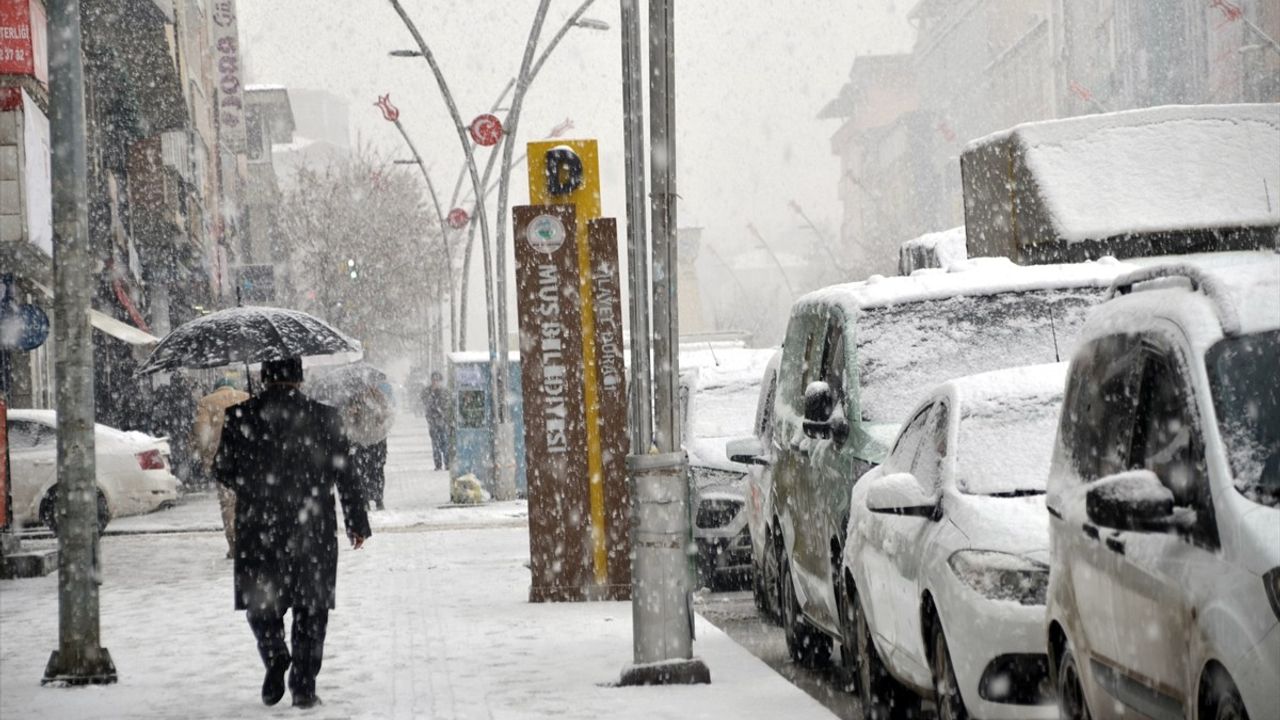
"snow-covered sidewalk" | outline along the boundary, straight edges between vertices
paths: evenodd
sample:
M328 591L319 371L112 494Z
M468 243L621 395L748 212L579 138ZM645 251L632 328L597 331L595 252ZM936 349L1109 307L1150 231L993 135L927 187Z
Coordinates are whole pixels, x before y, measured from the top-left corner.
M375 514L375 534L362 551L341 550L337 609L332 613L318 690L326 704L305 714L319 718L830 718L829 712L699 617L695 650L711 668L713 684L699 687L619 688L611 686L631 656L631 615L629 603L528 604L528 544L524 503L497 503L478 508L439 508L447 499L447 476L422 469L430 467L421 423L404 418L391 439L386 511ZM292 716L288 701L267 709L257 699L263 673L243 614L231 610L231 572L212 497L197 497L184 508L186 527L161 513L112 524L112 530L187 529L182 533L113 535L103 538L102 637L117 666L121 681L113 686L61 689L39 687L43 667L57 640L56 577L0 582L0 718L233 718Z

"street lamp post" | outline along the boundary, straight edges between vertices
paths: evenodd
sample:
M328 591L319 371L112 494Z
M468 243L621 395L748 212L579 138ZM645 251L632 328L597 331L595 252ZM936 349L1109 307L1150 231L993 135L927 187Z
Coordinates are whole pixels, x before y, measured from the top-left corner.
M475 194L479 198L483 198L483 185L477 171L473 150L467 131L440 67L421 34L402 6L401 0L388 0L418 45L418 52L428 63L447 106L463 149ZM484 202L477 202L475 212L481 229L484 266L488 337L490 354L490 367L496 369L497 348L493 292L491 250L489 230ZM492 396L491 411L495 421L500 421L506 415L506 403L502 395L497 372L491 372L490 385ZM492 446L493 462L497 464L500 448L495 432Z
M390 104L389 93L379 97L379 101L374 103L382 112L385 119L393 123L402 136L423 176L431 199L442 237L442 241L445 252L448 304L450 316L450 350L457 351L457 347L453 330L455 301L454 296L455 285L452 262L452 254L448 236L448 229L438 197L426 165L412 140L400 121L398 108Z
M536 78L544 64L572 27L608 31L609 25L603 21L581 17L595 0L584 0L562 25L543 50L529 72L525 85L526 92ZM499 188L507 183L513 164L506 149L514 141L515 127L510 121L517 118L525 96L521 93L519 98L513 101L500 148L495 147L485 168L482 184L487 188L500 150L505 158L503 168L499 174ZM463 260L462 288L460 302L460 308L465 319L470 257L475 234L475 225L473 221L470 228ZM512 77L494 103L491 112L495 112L518 80ZM498 232L503 233L505 228L504 211L500 207L499 214L500 225ZM539 33L531 33L527 48L536 45ZM460 345L465 347L466 325L463 318ZM456 206L459 184L456 188L451 206ZM499 303L505 308L505 294L499 293ZM488 193L487 189L480 199L475 202L482 202ZM505 328L505 319L501 326Z

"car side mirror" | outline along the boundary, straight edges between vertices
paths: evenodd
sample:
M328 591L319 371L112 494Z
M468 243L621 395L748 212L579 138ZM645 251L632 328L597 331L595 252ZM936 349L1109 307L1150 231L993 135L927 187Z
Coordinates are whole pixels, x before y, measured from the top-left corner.
M936 492L932 493L925 490L911 473L904 472L882 475L874 478L866 496L866 504L869 510L878 513L925 517L935 520L940 519L940 498Z
M1174 496L1170 489L1165 486L1154 473L1148 470L1133 470L1108 476L1096 481L1086 493L1086 513L1089 520L1098 526L1118 530L1145 531L1168 531L1174 529Z
M838 441L843 441L848 434L849 425L839 405L836 392L825 381L814 381L806 387L804 395L805 410L803 428L805 435L811 438L820 439L834 438Z
M726 455L731 462L752 465L759 465L766 466L770 463L764 457L764 448L757 437L747 437L729 441L726 445Z

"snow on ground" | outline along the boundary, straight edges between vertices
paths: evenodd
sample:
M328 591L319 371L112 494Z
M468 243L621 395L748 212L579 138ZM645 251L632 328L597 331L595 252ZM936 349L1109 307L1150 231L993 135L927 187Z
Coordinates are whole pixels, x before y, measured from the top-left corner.
M631 656L631 612L629 603L528 604L528 545L524 503L496 503L477 508L447 508L447 475L429 470L425 423L403 416L391 436L386 511L374 513L375 534L361 551L340 551L337 609L331 615L324 667L317 686L325 705L305 715L318 718L787 718L830 717L827 711L699 617L695 651L711 668L713 685L697 687L611 688ZM295 716L287 700L275 708L263 708L258 698L263 673L243 614L232 610L231 573L212 495L205 494L177 510L114 522L112 530L189 529L178 533L108 535L101 543L104 583L101 589L102 638L121 676L115 686L43 689L38 683L57 638L56 577L0 582L0 718L227 718Z

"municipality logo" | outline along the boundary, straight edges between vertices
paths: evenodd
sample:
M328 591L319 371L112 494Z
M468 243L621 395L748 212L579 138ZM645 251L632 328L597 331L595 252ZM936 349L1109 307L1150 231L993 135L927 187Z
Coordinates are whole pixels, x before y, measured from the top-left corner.
M553 253L563 245L566 234L565 227L559 218L548 214L543 214L534 218L527 228L525 234L526 240L533 249L539 252L547 254Z

